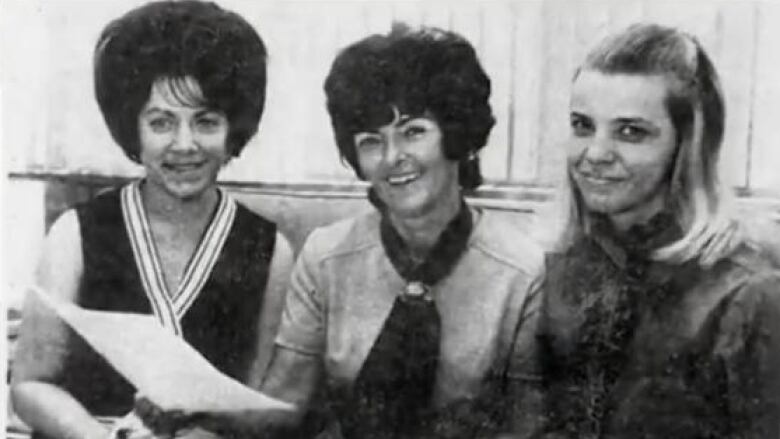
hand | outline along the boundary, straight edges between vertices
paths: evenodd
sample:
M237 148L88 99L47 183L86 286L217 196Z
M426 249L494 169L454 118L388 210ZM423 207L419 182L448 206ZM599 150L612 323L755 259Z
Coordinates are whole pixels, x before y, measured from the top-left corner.
M175 437L178 431L187 429L192 427L195 416L179 410L164 410L145 397L136 395L133 414L137 416L140 420L145 428L152 432L155 438Z
M134 412L131 411L130 413L114 422L108 437L111 439L152 439L155 437L152 431L145 427L143 423Z

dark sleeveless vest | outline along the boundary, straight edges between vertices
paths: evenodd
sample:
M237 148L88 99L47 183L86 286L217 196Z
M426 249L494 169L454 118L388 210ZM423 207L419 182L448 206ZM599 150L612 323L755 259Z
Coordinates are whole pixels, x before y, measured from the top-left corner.
M244 383L256 352L256 332L276 236L275 224L258 216L237 203L236 215L221 253L201 292L181 320L184 339L222 372ZM121 210L120 191L112 190L76 208L80 224L84 268L77 300L78 305L89 309L152 314L151 306L142 285ZM69 338L69 350L58 384L64 387L94 415L111 416L124 415L133 408L134 388L78 336L71 331Z

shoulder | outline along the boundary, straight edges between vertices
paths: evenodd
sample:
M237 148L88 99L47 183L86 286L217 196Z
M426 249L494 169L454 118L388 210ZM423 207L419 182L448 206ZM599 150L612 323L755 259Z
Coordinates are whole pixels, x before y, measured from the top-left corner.
M74 209L79 212L86 211L100 212L111 211L111 212L116 211L120 208L121 201L120 196L123 187L112 187L99 191L96 196L86 201L77 204Z
M276 224L269 219L255 212L247 207L241 202L232 197L236 207L236 221L245 224L259 228L276 228Z
M338 221L329 225L317 228L310 233L306 240L302 252L311 258L322 260L360 252L372 248L381 244L378 230L380 218L379 213L374 211L362 215Z
M77 212L77 208L69 209L62 213L52 225L47 234L46 241L46 246L50 249L62 248L65 246L70 246L75 243L79 243L81 239L80 222Z
M289 270L289 266L291 266L294 260L294 252L289 241L281 232L276 231L274 240L275 244L272 259L272 267L286 267L285 270Z
M777 312L780 318L780 270L776 269L766 255L751 246L743 245L730 256L719 263L713 269L718 271L712 279L718 287L728 289L727 293L730 298L731 307L751 315L766 312Z
M84 202L78 203L73 209L75 213L78 217L83 231L93 231L98 232L107 228L112 228L122 224L123 218L120 195L123 187L113 187L101 191L94 197Z
M741 284L751 284L766 278L774 278L778 276L779 271L773 265L771 260L761 249L749 244L743 244L729 256L719 263L722 267L720 271L721 276L735 281Z
M232 198L235 208L235 216L230 227L230 239L234 246L238 245L238 248L253 248L262 254L267 258L272 256L275 260L280 252L284 253L290 249L289 241L281 234L276 224L272 221L248 208L240 202Z
M486 257L502 264L520 271L530 276L535 276L542 270L543 262L543 250L540 244L529 237L529 230L517 223L513 222L510 215L488 211L483 209L474 231L470 245Z

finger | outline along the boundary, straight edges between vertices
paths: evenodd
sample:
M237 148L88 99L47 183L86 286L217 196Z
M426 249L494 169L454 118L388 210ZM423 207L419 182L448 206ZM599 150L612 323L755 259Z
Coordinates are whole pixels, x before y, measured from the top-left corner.
M135 408L135 412L142 422L146 426L154 432L163 432L167 431L166 418L165 413L162 409L147 398L143 397L136 398Z
M152 407L150 401L144 397L136 397L134 403L134 411L142 420L146 421L146 417L147 418L151 417L152 413Z

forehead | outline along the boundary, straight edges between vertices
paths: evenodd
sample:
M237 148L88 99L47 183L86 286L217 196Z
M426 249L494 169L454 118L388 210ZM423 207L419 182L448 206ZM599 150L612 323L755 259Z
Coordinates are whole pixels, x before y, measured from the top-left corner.
M151 88L149 98L144 106L144 110L155 108L163 110L191 110L205 108L206 101L201 88L197 80L189 76L182 78L161 78L154 81Z
M668 80L663 75L617 74L605 73L593 70L583 70L573 82L571 101L571 107L572 111L582 112L591 116L610 119L615 118L641 118L653 120L668 119L668 112L665 104L669 88Z
M412 120L419 119L423 119L435 123L435 120L431 112L426 110L419 114L411 114L405 112L395 105L391 105L389 114L390 118L387 118L381 122L379 124L373 131L380 131L399 127Z

